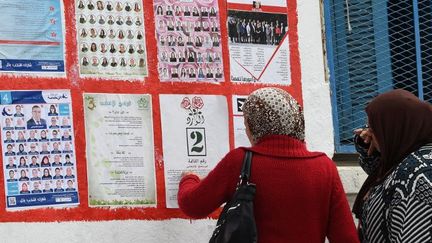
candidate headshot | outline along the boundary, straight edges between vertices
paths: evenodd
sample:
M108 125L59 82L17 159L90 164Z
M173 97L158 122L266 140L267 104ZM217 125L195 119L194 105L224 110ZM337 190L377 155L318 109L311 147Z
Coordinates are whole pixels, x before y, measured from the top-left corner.
M46 129L46 119L45 121L42 117L41 119L42 114L42 110L40 106L36 105L35 104L32 108L32 118L27 121L27 129Z

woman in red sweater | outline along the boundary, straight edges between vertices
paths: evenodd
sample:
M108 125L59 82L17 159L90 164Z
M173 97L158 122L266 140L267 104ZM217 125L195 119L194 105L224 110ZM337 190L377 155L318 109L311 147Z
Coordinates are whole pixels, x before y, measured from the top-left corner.
M258 243L285 243L289 242L300 243L306 243L325 242L326 236L331 243L354 243L358 242L357 234L347 200L335 165L325 154L316 152L309 152L306 148L304 141L304 119L300 105L286 91L276 88L263 88L255 91L249 96L243 107L247 135L252 144L251 148L238 148L229 152L203 180L193 173L184 173L179 185L178 202L182 211L189 216L195 218L201 218L205 217L230 199L235 190L246 149L252 151L253 155L250 181L256 185L256 194L254 202L254 210L258 233Z

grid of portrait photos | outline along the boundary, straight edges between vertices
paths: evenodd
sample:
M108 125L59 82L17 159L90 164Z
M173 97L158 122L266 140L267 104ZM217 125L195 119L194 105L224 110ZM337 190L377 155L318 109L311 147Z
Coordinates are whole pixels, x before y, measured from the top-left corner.
M54 194L77 191L76 162L74 148L74 143L72 121L70 104L18 104L0 105L2 112L1 120L2 130L3 166L5 178L6 192L9 207L17 203L15 196L26 195L39 195Z
M221 46L220 23L218 4L217 0L203 1L171 1L155 0L154 5L156 32L156 36L158 43L159 76L161 81L222 81L223 77L222 50Z
M76 0L76 7L77 31L80 73L82 75L109 77L111 78L120 77L146 77L148 72L147 68L143 11L142 1L108 1Z

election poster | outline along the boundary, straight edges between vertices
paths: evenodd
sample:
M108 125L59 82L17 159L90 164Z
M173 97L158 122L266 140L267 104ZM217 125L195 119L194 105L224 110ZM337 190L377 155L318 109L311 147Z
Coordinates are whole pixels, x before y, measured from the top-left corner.
M91 1L76 0L76 17L80 75L84 77L98 77L114 79L143 79L148 73L145 35L143 6L141 1L131 1L127 0L111 1Z
M180 180L180 176L183 171L192 171L201 176L205 176L210 172L229 150L228 117L227 102L225 96L215 95L205 95L196 94L192 95L160 95L161 118L162 124L162 133L164 161L164 167L166 195L166 203L168 208L178 208L177 199L178 185Z
M1 114L1 137L4 180L6 199L6 209L27 209L52 206L70 206L79 204L78 185L73 119L70 90L42 90L40 91L0 91L1 102L0 106Z
M227 16L229 52L230 60L231 81L242 83L264 83L286 85L291 85L290 60L290 56L288 32L287 3L281 0L272 1L268 0L256 1L234 0L228 0L228 11Z
M223 82L223 69L219 9L217 0L193 0L189 1L159 0L154 0L154 7L156 30L156 35L158 46L158 61L159 77L161 81L180 81L219 82Z
M233 120L234 136L234 144L236 148L239 147L250 147L251 145L249 140L246 134L246 129L244 124L243 107L244 104L248 96L234 95L232 97Z
M90 207L111 206L156 206L156 190L152 114L151 96L143 94L118 94L84 93L87 164L89 195L89 203Z
M0 72L9 72L17 74L22 73L35 73L39 75L54 76L65 76L64 34L63 29L64 21L62 0L50 0L38 1L26 0L16 1L0 0L0 6L1 10L0 19Z

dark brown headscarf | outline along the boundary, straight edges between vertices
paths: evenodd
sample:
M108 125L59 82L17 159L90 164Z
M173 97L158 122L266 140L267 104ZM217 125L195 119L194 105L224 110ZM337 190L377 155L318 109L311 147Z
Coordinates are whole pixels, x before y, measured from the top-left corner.
M369 190L374 186L382 182L395 168L399 164L411 153L417 150L424 145L432 142L432 105L426 102L420 100L414 95L407 91L398 89L382 94L373 99L366 108L369 126L374 134L376 138L381 154L378 167L375 172L368 177L362 187L356 199L353 210L357 217L360 217L363 204L363 199Z

